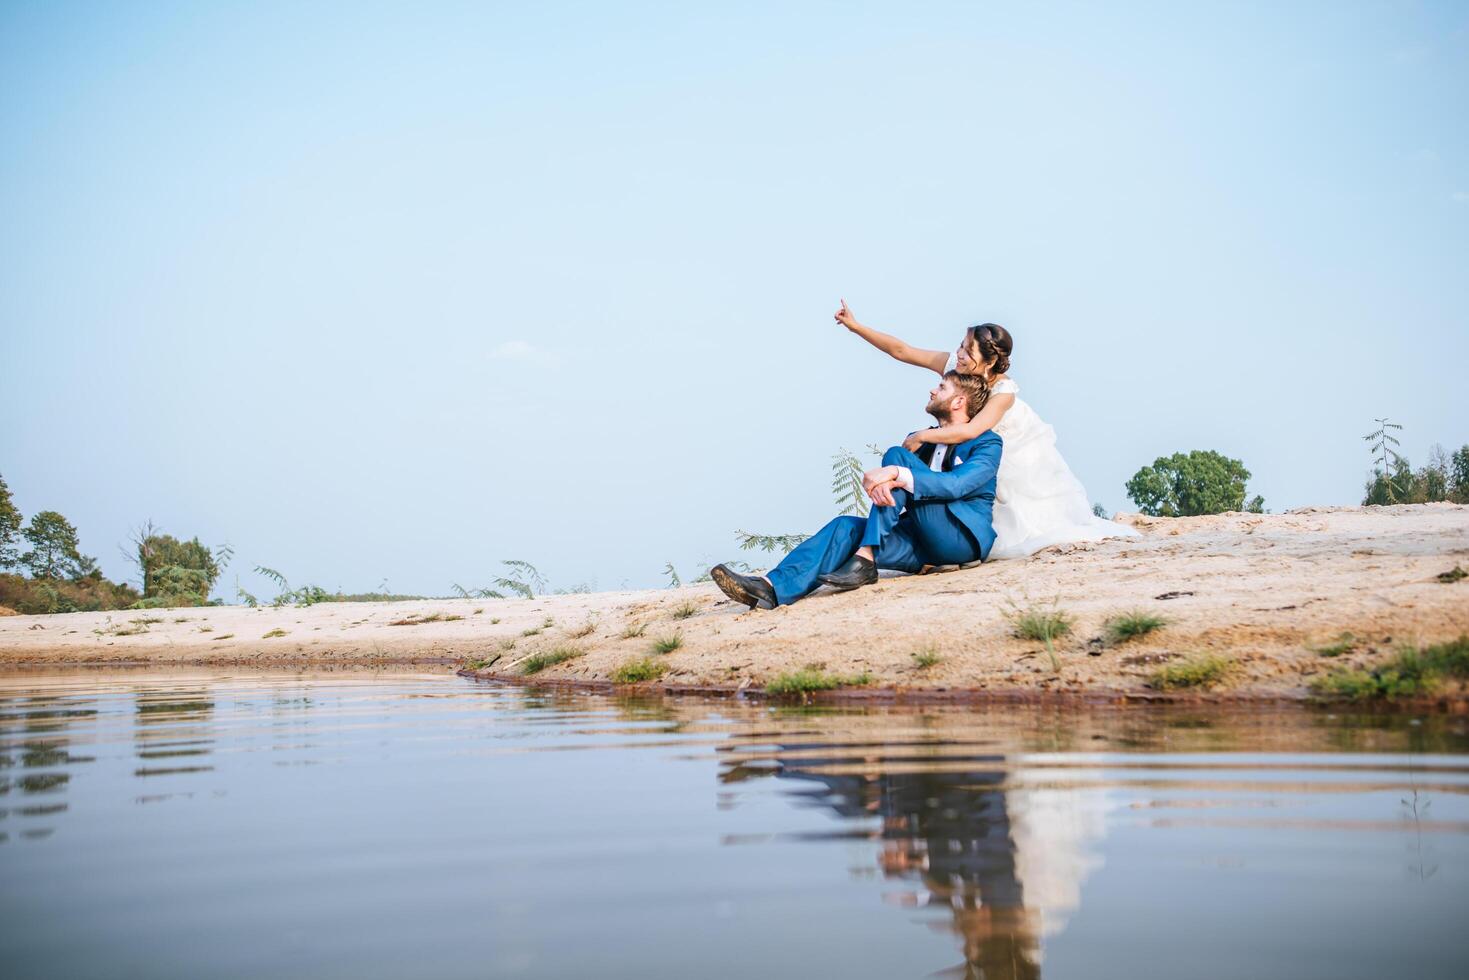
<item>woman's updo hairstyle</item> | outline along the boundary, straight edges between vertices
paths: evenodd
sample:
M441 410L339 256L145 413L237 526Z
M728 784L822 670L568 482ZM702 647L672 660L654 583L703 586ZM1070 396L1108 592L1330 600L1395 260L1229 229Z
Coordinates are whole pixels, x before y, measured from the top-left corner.
M1010 333L1001 325L994 323L984 323L970 328L969 334L980 356L980 361L988 365L988 370L991 376L1008 373L1009 361L1014 346Z

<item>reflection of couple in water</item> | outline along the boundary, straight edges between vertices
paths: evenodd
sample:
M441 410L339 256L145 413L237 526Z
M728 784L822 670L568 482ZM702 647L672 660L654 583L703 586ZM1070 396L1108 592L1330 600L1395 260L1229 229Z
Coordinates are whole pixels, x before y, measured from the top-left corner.
M710 571L715 581L728 596L753 608L792 603L824 584L841 591L876 582L880 568L915 573L939 566L961 566L989 559L1024 557L1050 545L1138 533L1132 529L1094 516L1084 489L1056 450L1054 430L1018 397L1019 387L1008 375L1014 340L1005 328L991 322L968 328L954 353L920 349L859 323L843 301L835 320L893 358L939 374L926 408L937 425L914 433L884 453L881 466L864 473L863 487L874 505L866 518L839 516L801 544L765 575L745 575L721 563Z
M1086 814L1070 806L1056 810L1044 804L1045 793L1015 793L1004 757L995 756L990 769L977 759L975 768L949 771L839 773L828 770L853 760L849 743L804 741L780 745L779 767L731 765L721 776L721 782L732 783L773 775L812 787L799 795L824 805L846 820L880 820L878 865L885 879L914 882L921 887L892 896L900 906L947 912L947 926L961 937L964 965L941 975L991 979L1022 980L1041 976L1042 939L1060 929L1079 901L1080 882L1099 862L1089 854L1094 830ZM1075 792L1065 800L1077 804Z

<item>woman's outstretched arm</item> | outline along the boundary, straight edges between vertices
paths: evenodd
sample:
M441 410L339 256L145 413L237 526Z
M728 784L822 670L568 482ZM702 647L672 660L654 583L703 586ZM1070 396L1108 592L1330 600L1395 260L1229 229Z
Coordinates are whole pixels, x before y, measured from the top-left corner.
M915 452L924 443L955 445L966 442L993 428L1013 404L1016 396L1012 393L1003 393L990 396L982 410L967 422L934 428L917 430L904 441L904 447Z
M873 329L857 321L843 298L840 309L835 315L835 320L881 351L900 361L931 370L942 375L949 357L947 352L926 350L913 347L896 337Z

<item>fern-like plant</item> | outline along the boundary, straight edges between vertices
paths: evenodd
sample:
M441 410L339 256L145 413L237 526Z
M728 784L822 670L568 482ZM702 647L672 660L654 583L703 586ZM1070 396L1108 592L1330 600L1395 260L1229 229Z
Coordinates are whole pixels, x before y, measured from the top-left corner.
M841 448L833 455L831 468L832 478L831 487L835 500L839 507L839 514L866 517L869 511L869 500L863 488L864 467L856 455L845 448Z
M508 568L507 576L495 579L494 583L497 587L506 589L527 598L534 598L537 591L546 592L547 581L533 564L521 560L503 560L502 564Z

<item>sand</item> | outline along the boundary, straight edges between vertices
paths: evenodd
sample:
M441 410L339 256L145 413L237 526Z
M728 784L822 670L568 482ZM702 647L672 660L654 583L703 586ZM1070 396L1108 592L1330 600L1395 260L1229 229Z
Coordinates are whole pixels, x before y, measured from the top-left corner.
M892 577L848 594L817 593L799 603L771 611L746 611L708 583L672 589L545 596L532 599L327 603L301 608L212 607L0 618L0 668L94 665L318 667L420 664L446 670L492 659L479 676L519 679L524 657L570 646L582 655L534 675L537 682L605 684L620 664L651 654L654 639L680 635L682 646L655 658L668 666L660 687L755 691L778 674L807 667L872 678L864 692L994 697L1058 694L1142 696L1159 664L1207 653L1228 658L1233 669L1212 692L1232 698L1291 699L1307 697L1311 680L1330 668L1379 664L1401 644L1427 644L1469 634L1469 579L1444 583L1437 576L1469 562L1469 507L1452 503L1372 508L1304 508L1277 515L1230 514L1193 518L1118 517L1142 531L1142 537L1052 548L1032 557L941 574ZM1055 664L1040 642L1014 638L1007 614L1030 605L1061 608L1075 619L1072 633L1055 644ZM1100 642L1104 619L1130 609L1164 616L1165 628L1117 646ZM1317 650L1351 633L1353 649L1330 659ZM923 649L937 654L937 664L919 668L912 655Z

